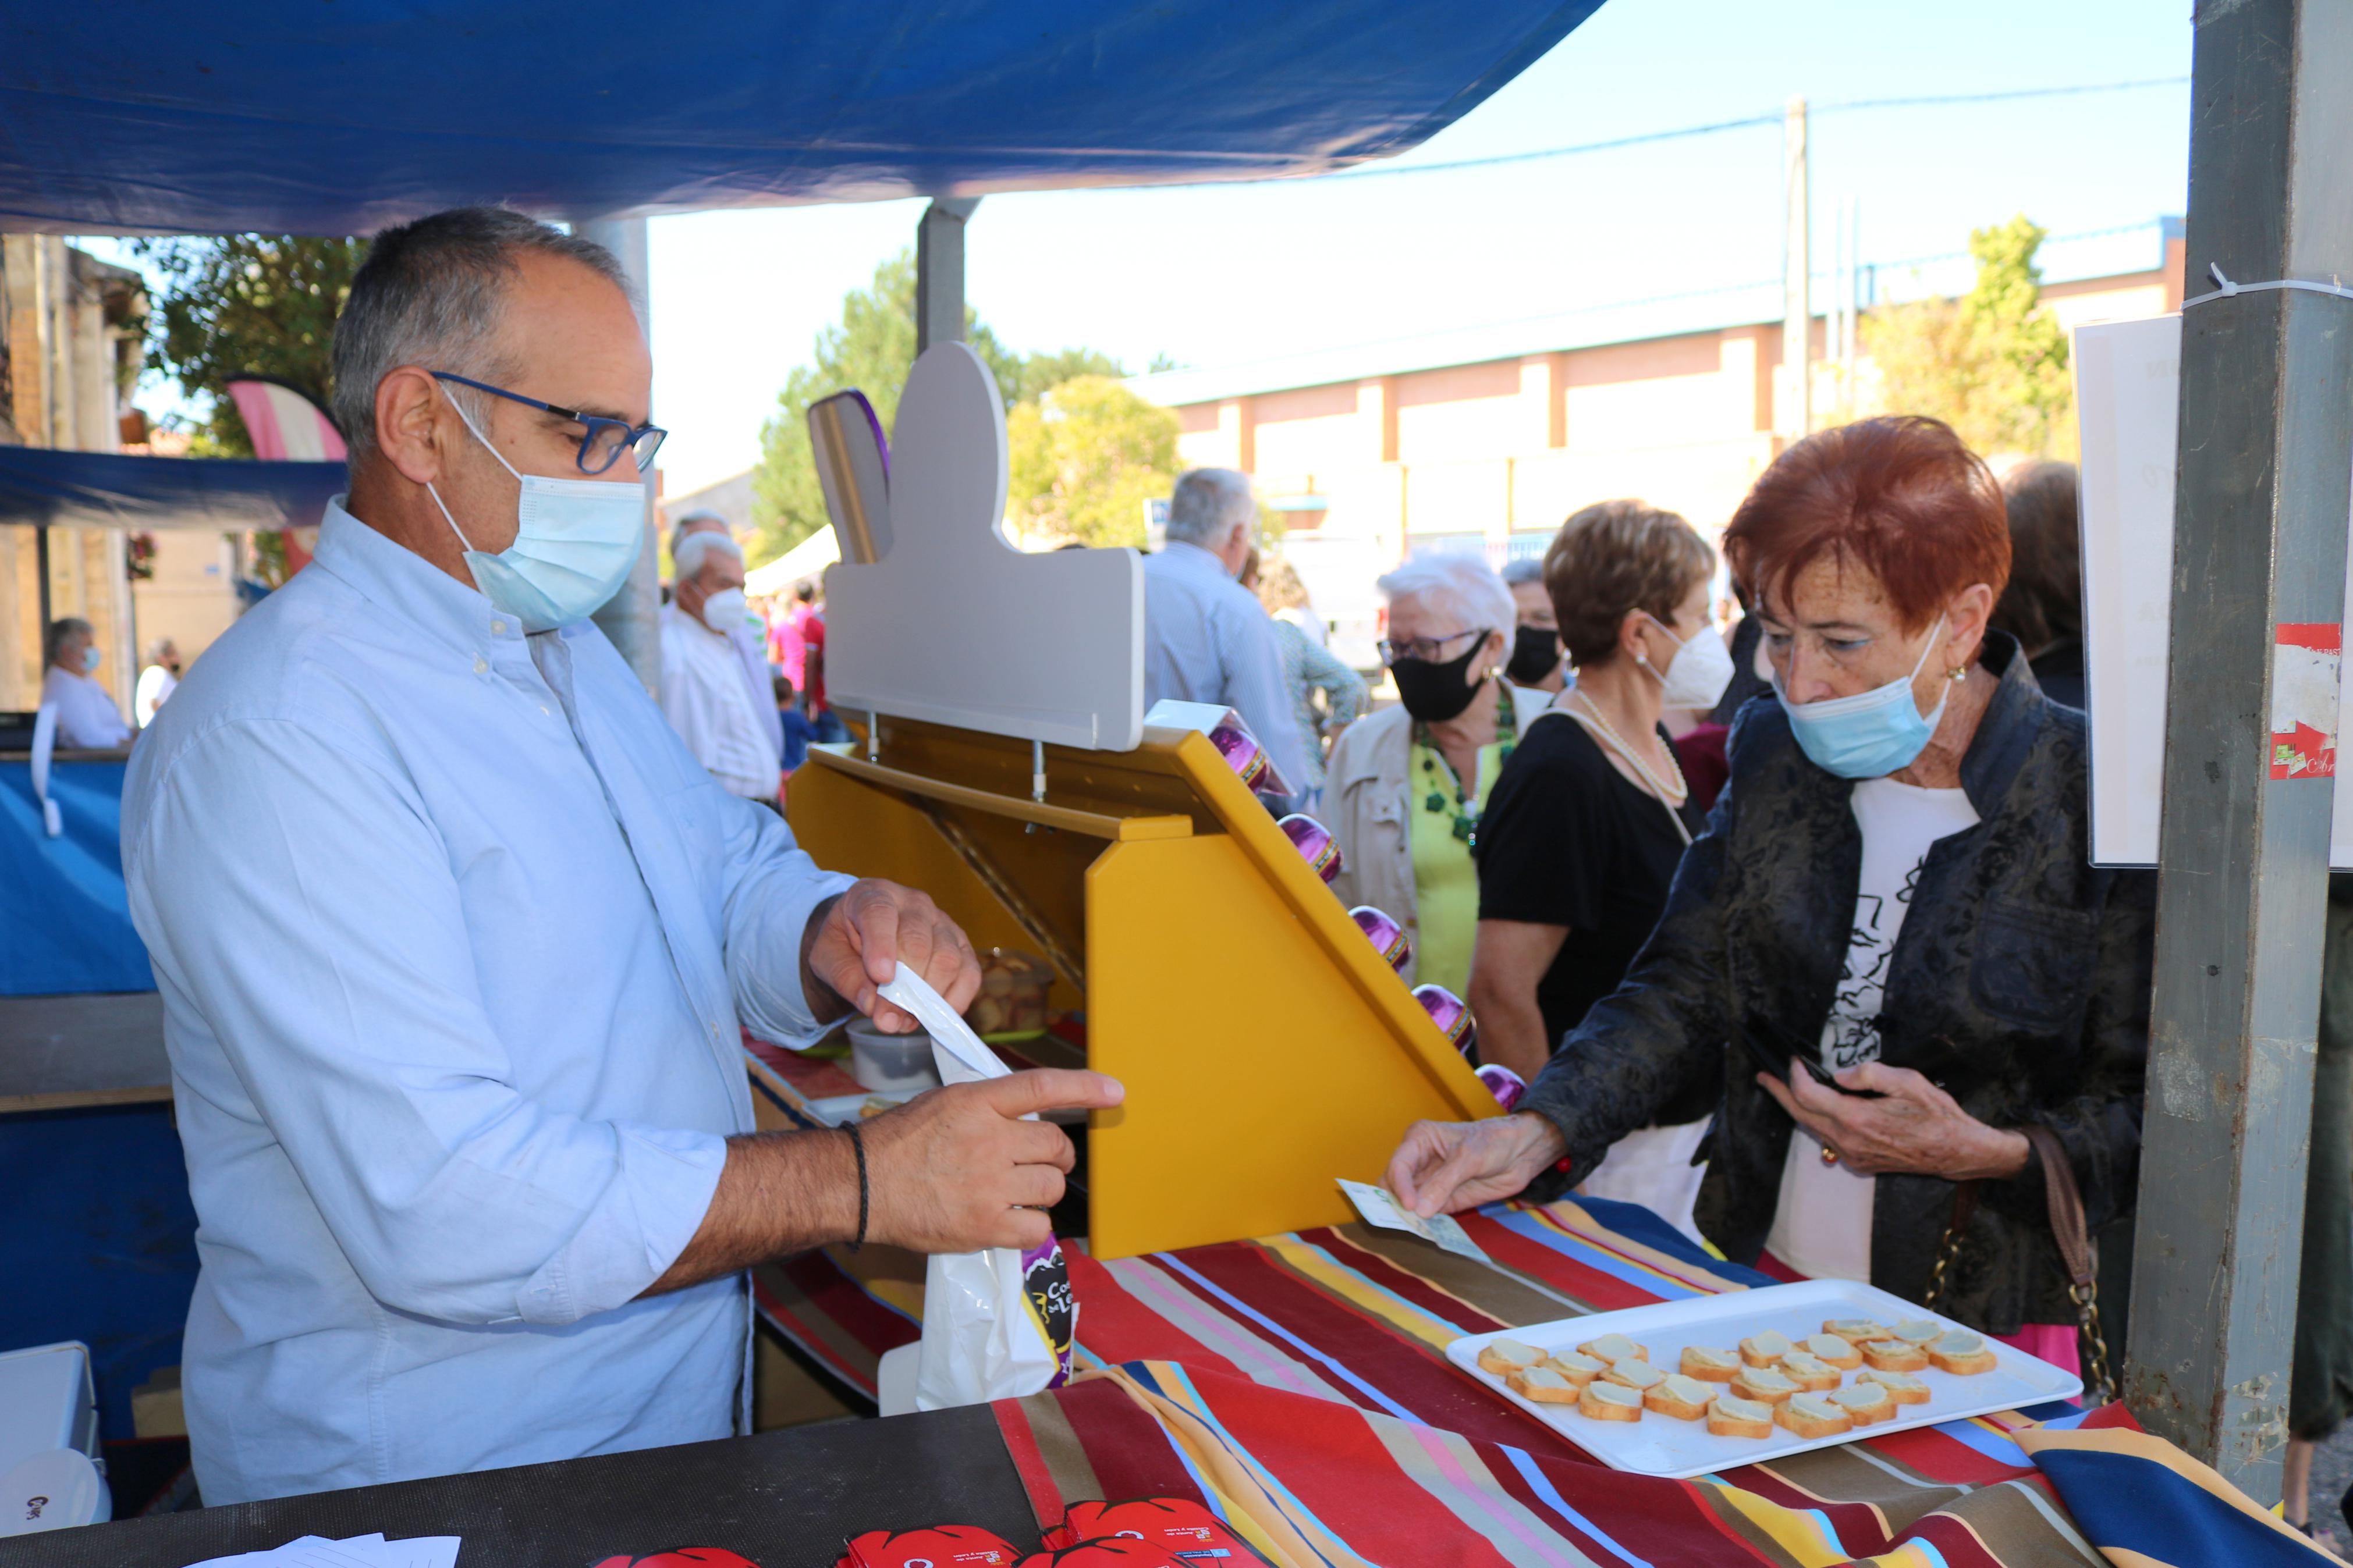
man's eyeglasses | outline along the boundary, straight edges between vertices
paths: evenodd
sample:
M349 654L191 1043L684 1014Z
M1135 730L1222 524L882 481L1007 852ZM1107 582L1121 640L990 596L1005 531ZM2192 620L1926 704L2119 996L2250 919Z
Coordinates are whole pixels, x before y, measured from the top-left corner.
M609 470L626 450L633 454L637 469L642 473L649 468L668 432L656 426L632 426L625 421L593 416L527 396L450 373L431 373L437 380L455 383L545 412L586 428L575 460L583 473L597 476Z
M1436 638L1413 638L1403 642L1383 639L1377 643L1377 648L1385 665L1393 666L1403 659L1418 659L1429 662L1444 662L1444 649L1448 645L1459 642L1463 638L1487 636L1487 631L1481 628L1469 628Z

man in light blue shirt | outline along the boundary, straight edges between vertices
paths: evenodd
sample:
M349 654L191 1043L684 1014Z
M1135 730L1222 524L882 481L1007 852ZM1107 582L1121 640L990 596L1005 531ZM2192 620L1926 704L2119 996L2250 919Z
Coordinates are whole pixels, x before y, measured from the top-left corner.
M122 850L132 908L161 989L202 1262L184 1347L185 1397L200 1488L210 1504L722 1436L747 1428L748 1264L859 1235L934 1252L1036 1242L1071 1162L1067 1139L1021 1113L1054 1104L1112 1104L1117 1086L1092 1074L1030 1074L936 1092L849 1135L754 1133L737 1029L798 1045L851 1009L911 1027L874 990L902 959L961 1007L978 984L970 944L921 892L818 869L774 812L726 795L685 749L603 635L584 618L540 630L497 571L470 565L466 544L546 590L538 606L580 595L523 548L569 550L564 505L639 479L631 454L649 454L649 360L617 267L603 250L509 212L468 208L378 236L336 332L337 406L353 449L350 496L327 512L313 563L214 644L136 751L125 794ZM438 372L484 385L458 395Z
M1253 545L1257 528L1256 501L1247 477L1232 469L1196 468L1180 475L1171 496L1166 549L1145 559L1145 704L1167 699L1231 707L1239 712L1275 767L1294 789L1305 790L1305 759L1271 620L1253 595L1235 580Z

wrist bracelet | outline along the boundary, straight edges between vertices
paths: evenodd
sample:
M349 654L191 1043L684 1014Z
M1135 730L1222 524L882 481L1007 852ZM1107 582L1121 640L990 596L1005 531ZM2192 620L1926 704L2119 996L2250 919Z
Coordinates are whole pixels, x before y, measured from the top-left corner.
M870 1193L866 1156L863 1149L861 1130L854 1123L844 1123L840 1130L848 1134L852 1144L857 1168L859 1197L858 1220L855 1238L849 1245L849 1250L854 1253L861 1249L867 1235L870 1207Z

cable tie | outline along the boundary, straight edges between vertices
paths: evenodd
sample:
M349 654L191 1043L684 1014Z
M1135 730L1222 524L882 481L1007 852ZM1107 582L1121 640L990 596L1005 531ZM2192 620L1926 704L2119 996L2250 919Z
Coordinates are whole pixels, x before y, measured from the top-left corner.
M2245 283L2235 282L2223 274L2218 264L2210 263L2210 272L2220 287L2215 290L2185 300L2181 305L2183 310L2215 300L2232 297L2243 293L2271 290L2297 289L2353 300L2353 288L2312 280L2287 279L2262 282Z

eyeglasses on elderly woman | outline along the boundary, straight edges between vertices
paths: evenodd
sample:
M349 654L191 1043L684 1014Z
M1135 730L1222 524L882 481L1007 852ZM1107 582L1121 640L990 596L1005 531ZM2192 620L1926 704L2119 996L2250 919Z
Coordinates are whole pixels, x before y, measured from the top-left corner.
M1448 647L1459 644L1464 638L1488 636L1490 629L1472 627L1435 637L1419 637L1397 641L1384 638L1376 645L1384 665L1392 666L1404 659L1418 659L1432 662L1444 662Z
M631 452L640 474L649 469L668 432L652 425L632 426L627 421L589 415L448 372L431 373L436 380L458 384L540 410L584 427L575 463L584 474L601 475L611 468L624 451Z

